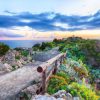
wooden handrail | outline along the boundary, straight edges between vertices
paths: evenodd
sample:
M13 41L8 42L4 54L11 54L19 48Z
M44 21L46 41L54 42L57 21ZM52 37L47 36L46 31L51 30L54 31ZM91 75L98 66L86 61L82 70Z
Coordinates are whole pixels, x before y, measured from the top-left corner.
M62 54L59 54L53 58L47 61L42 63L42 64L35 66L25 66L22 68L20 68L12 72L7 74L0 77L0 100L13 100L18 93L22 90L30 85L31 85L32 82L41 78L42 79L42 83L44 84L40 85L45 88L45 86L44 86L52 73L54 71L55 67L55 66L50 66L53 64L55 65L56 61L60 59L61 62L62 58L64 58L65 54L64 53L60 53ZM51 67L50 72L47 77L46 73L47 75L47 69L48 71L50 67ZM44 79L45 78L47 79Z
M52 64L57 60L63 56L66 55L62 53L49 60L45 62L40 65L39 66L37 69L38 72L42 72L46 69L46 67L51 65ZM42 71L40 71L40 70L41 70Z

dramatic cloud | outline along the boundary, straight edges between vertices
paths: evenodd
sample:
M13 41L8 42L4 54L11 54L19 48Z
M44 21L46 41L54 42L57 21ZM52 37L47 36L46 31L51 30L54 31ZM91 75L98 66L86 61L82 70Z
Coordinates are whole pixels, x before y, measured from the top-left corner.
M27 12L21 13L19 14L11 13L11 15L0 15L0 26L1 28L5 28L22 27L27 26L33 29L40 31L74 31L83 30L96 29L100 29L100 11L99 11L93 15L84 16L66 15L62 15L58 13L48 13L34 14ZM11 12L7 11L5 11L9 13Z

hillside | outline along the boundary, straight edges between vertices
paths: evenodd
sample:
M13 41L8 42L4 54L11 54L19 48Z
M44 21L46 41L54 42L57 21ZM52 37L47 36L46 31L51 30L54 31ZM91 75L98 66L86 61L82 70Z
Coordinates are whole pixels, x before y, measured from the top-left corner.
M50 95L52 99L53 100L59 100L59 98L63 98L60 100L71 100L67 98L69 97L72 98L78 97L78 99L76 100L99 100L100 96L100 41L98 40L88 40L77 37L68 37L70 38L60 39L62 40L55 39L51 42L44 42L41 44L37 44L33 46L33 47L29 49L21 48L10 49L9 46L6 45L1 43L0 46L0 55L1 59L0 66L0 72L4 74L6 74L4 72L10 73L11 72L21 68L26 65L31 65L37 63L39 64L48 60L61 52L66 53L66 56L64 60L61 64L57 71L57 73L51 76L48 84L47 91L48 95L47 94L43 95L43 100L49 100ZM24 100L34 100L34 97L39 98L38 95L33 94L34 88L31 86L30 86L26 88L19 93L18 100L20 100L19 98L20 96L24 98ZM38 100L42 100L40 99L35 99ZM48 99L44 99L44 98L48 98ZM42 98L41 95L40 98ZM68 99L63 99L66 98ZM75 99L70 99L73 100Z
M68 66L68 63L72 64L69 66L74 66L81 67L80 69L76 69L76 71L79 71L79 75L78 77L80 77L79 79L83 80L82 79L82 77L87 77L88 81L88 82L92 87L90 88L95 88L95 84L97 85L97 89L100 90L100 40L94 40L84 39L77 37L71 37L69 38L62 39L60 40L54 39L53 42L43 43L42 44L42 45L37 44L34 46L33 47L34 50L38 50L39 51L43 50L45 51L55 47L59 47L59 51L62 52L66 52L67 56L66 62L67 62L64 66ZM73 74L74 78L77 78L77 76L74 75ZM70 73L70 69L69 67L67 68L69 71ZM68 75L71 75L75 72L73 72ZM64 72L66 69L66 67L65 67ZM86 75L87 73L88 75L88 76ZM83 73L82 71L83 68ZM76 82L78 83L77 80ZM99 91L98 93L100 94ZM73 68L72 69L73 71ZM53 85L53 82L52 83Z

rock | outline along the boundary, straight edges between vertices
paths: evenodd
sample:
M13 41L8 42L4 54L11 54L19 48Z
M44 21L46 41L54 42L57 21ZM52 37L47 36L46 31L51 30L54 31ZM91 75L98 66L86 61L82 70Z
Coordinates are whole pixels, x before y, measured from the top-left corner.
M0 63L0 69L1 71L4 65L1 61Z
M25 62L23 58L22 60L23 56L20 60L21 64L25 65L26 64L26 60Z
M9 50L4 57L5 62L11 63L9 62L15 61L15 55L16 51L12 50Z
M60 90L56 93L52 95L57 98L62 98L66 96L66 91L64 90Z
M52 96L41 95L37 95L35 96L30 100L58 100L56 98Z
M26 88L23 90L21 91L27 94L34 95L36 95L36 90L38 89L38 85L34 85L30 86Z
M60 98L56 98L52 96L46 95L35 95L34 98L33 96L31 100L68 100L66 99Z
M4 65L5 67L5 71L9 72L12 71L12 66L8 65L10 64L5 63Z
M4 64L0 63L0 71L3 71L8 72L12 71L12 66L10 66L10 65L6 63Z
M1 76L7 73L8 72L3 71L0 71L0 76Z
M11 66L15 66L22 67L22 62L23 62L25 61L21 59L21 60L16 59L16 56L20 56L19 52L14 50L9 50L4 57L4 60L1 62L6 63L7 63Z
M53 96L56 98L63 98L61 99L68 100L72 100L72 95L70 93L66 93L66 91L64 90L59 90L58 92L52 95ZM59 99L57 99L57 100L58 100Z
M57 98L57 100L67 100L62 98L61 98Z
M71 94L69 93L66 94L67 99L65 100L73 100L73 98Z
M74 97L73 100L80 100L79 97Z
M58 47L57 49L53 49L48 51L42 52L35 52L33 55L33 60L38 61L44 62L59 54Z
M17 66L22 67L23 66L20 60L17 61Z

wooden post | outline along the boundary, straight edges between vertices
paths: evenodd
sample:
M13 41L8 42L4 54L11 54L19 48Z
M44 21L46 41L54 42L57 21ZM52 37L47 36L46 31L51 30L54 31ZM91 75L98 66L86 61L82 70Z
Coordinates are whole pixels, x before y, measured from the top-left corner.
M42 93L43 95L46 91L46 70L44 70L42 76Z
M58 67L57 69L58 65L58 61L56 59L55 64L53 74L56 74Z
M61 57L60 60L60 64L64 63L63 62L63 57Z
M40 65L37 69L38 72L41 73L42 73L42 84L41 91L42 89L41 93L44 94L46 90L46 68L44 71L43 69Z

